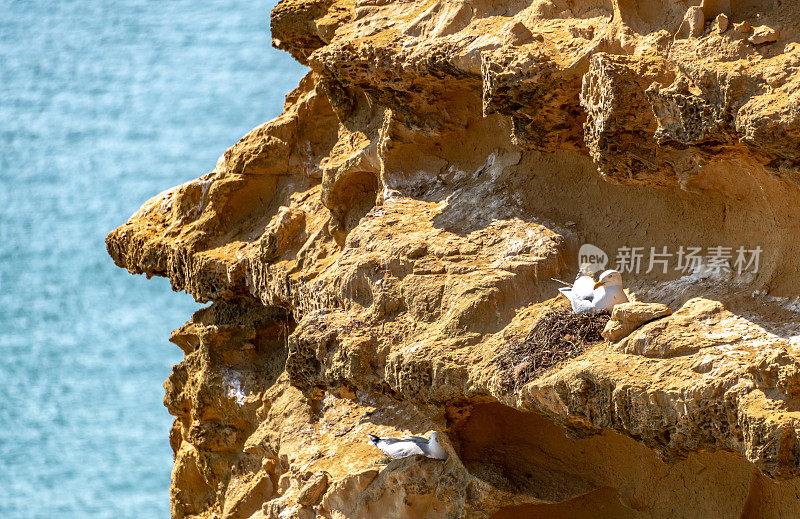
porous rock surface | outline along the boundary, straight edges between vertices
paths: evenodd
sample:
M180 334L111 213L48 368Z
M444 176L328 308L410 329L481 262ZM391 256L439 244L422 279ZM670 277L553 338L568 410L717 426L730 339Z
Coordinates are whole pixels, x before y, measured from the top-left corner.
M170 493L173 517L214 518L797 517L800 509L800 366L797 319L800 308L800 174L800 9L791 2L645 0L282 0L271 14L272 43L311 68L275 119L253 130L223 155L211 172L154 197L106 239L113 261L133 273L162 276L210 307L198 311L171 339L186 354L165 383L165 405L176 418L169 437L175 456ZM624 279L637 300L670 306L623 338L597 345L512 392L496 360L510 343L529 334L543 313L561 304L554 279L575 276L577 246L589 242L611 251L625 244L763 247L759 272L737 277L669 274L656 270ZM412 458L391 461L365 442L365 435L427 434L435 429L450 455L447 461ZM738 29L724 29L717 20L720 14Z

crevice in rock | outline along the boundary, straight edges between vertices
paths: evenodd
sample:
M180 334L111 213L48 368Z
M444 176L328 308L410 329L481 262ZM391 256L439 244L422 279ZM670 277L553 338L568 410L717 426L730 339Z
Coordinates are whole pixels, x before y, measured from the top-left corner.
M545 504L529 504L502 510L494 517L551 517L558 513L572 510L580 517L597 507L599 515L591 517L671 517L677 509L685 517L753 517L754 511L767 511L765 516L778 517L794 505L798 486L796 481L776 482L762 475L740 456L729 452L692 453L682 460L666 464L653 452L634 440L611 432L583 438L569 438L563 429L539 414L522 412L498 403L474 404L468 416L453 424L451 433L459 456L468 471L483 482L509 492L521 493Z
M582 519L644 519L652 516L630 509L621 504L617 490L609 487L602 487L571 499L558 503L527 504L507 507L492 515L490 519L546 519L559 518Z

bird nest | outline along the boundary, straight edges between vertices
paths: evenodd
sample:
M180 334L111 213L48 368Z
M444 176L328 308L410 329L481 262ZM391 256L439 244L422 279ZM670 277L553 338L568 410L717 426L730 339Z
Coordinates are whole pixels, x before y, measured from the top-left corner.
M560 309L548 313L539 318L529 336L523 339L518 338L508 342L504 351L496 356L494 360L501 368L501 386L507 391L513 391L540 376L553 367L584 352L588 347L603 341L601 333L610 318L608 313L595 314L591 313L577 314L567 309Z

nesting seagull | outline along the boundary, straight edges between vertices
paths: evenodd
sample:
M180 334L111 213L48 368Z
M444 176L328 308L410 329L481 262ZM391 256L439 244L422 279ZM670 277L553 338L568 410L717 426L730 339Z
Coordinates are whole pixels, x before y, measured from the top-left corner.
M437 433L433 432L428 439L418 436L405 436L401 438L386 437L382 438L368 433L369 443L377 447L384 453L394 459L399 459L416 455L423 455L430 458L444 460L448 458L449 454L437 441Z
M595 313L613 310L614 306L618 304L628 302L628 298L623 289L621 274L615 270L606 270L600 276L597 282L590 276L579 276L570 288L560 288L559 290L570 302L574 313Z
M587 300L591 301L593 296L595 281L593 277L589 275L581 275L580 273L572 285L559 281L569 286L569 288L560 288L559 290L571 303L573 311L577 313L581 313L579 310L581 304Z

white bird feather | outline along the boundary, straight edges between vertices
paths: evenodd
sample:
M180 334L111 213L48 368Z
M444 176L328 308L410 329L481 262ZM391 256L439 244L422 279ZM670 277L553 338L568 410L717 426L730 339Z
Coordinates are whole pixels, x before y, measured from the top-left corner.
M395 459L399 459L416 455L423 455L430 458L443 460L447 459L449 455L445 449L438 442L437 437L437 433L433 432L429 438L417 436L405 436L401 438L383 437L367 434L370 443L378 448L385 454Z
M621 303L628 302L628 298L623 289L621 274L615 270L606 270L600 276L596 284L591 276L580 276L571 288L560 288L559 290L570 302L574 313L594 313L613 310L614 306Z

